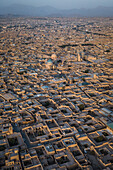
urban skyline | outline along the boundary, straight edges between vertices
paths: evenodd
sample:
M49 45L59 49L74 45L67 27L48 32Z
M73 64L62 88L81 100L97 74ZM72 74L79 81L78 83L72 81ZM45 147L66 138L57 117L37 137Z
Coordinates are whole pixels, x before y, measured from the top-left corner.
M85 18L41 17L28 17L0 16L0 170L76 170L113 170L113 18L101 18L97 17L93 18Z
M113 170L113 0L23 0L0 0L0 170Z

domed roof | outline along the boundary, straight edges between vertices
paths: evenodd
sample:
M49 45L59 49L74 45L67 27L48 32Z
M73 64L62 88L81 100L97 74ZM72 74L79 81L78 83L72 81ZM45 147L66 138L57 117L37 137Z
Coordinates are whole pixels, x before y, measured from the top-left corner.
M51 57L51 59L56 59L57 57L57 55L56 54L52 54Z
M53 63L52 59L50 59L46 62L49 64L52 64Z

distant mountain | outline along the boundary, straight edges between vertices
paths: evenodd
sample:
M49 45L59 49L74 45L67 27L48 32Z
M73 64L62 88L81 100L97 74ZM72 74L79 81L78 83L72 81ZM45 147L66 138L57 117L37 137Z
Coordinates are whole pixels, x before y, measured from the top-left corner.
M55 13L53 12L58 10L54 8L49 6L36 7L32 6L23 5L17 4L15 4L7 7L0 8L0 14L4 15L9 14L18 15L33 16L47 16L53 13Z
M14 15L27 16L31 16L48 17L46 16L53 17L84 17L113 17L113 7L104 7L100 6L96 8L90 9L74 9L64 10L60 10L50 6L45 6L37 7L25 5L15 4L7 7L0 7L0 15L8 15L6 14Z

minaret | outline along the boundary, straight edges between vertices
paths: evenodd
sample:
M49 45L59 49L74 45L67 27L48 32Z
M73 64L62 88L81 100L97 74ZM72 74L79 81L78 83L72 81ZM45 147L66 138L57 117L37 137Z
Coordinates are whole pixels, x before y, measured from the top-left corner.
M82 50L82 60L84 57L84 52Z
M81 57L78 49L77 52L77 61L80 62L81 61Z
M95 79L97 79L98 78L96 74L94 74L93 77Z

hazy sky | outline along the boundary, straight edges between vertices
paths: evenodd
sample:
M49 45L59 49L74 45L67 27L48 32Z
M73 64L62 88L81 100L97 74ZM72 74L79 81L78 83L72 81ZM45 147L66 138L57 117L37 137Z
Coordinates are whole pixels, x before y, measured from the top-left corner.
M108 7L112 6L113 8L113 0L0 0L0 6L4 5L17 4L22 4L36 6L40 6L47 5L62 9L78 8L91 8L99 6L110 6Z

